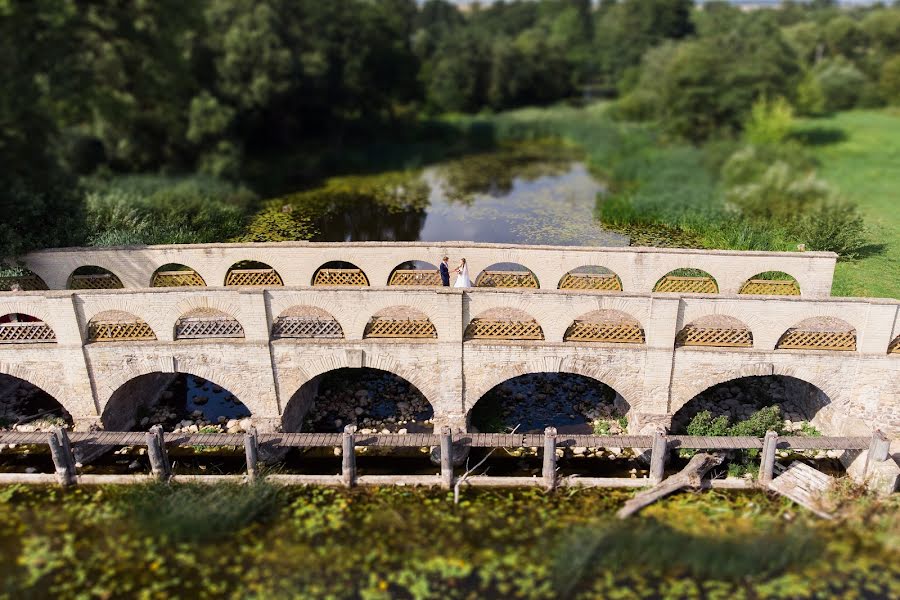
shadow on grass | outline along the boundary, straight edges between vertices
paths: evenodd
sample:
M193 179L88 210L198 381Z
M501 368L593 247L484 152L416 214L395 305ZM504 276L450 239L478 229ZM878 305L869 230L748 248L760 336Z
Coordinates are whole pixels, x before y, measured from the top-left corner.
M777 575L800 563L816 561L825 547L810 530L802 529L790 532L767 531L753 535L703 537L677 530L657 521L629 521L578 530L562 540L556 551L553 575L554 588L560 597L569 597L600 571L615 573L629 570L639 572L649 580L677 573L697 580L712 579L739 581L747 578L764 579Z
M838 143L846 140L848 136L844 130L831 127L814 127L797 131L792 133L790 137L807 146L823 146Z
M879 244L867 244L860 247L856 250L855 255L853 259L845 259L850 261L863 259L881 255L886 251L887 245L883 244Z

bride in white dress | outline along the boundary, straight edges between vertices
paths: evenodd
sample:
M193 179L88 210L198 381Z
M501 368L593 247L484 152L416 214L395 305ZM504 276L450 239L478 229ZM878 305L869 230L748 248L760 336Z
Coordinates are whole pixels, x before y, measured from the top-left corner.
M455 288L469 288L473 287L471 280L470 279L466 259L462 257L460 264L455 271L458 275L454 285Z

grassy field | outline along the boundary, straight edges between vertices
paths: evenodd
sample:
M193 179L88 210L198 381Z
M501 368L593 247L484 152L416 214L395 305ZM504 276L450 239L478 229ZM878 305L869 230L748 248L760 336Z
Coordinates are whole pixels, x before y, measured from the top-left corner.
M842 113L830 118L808 120L800 123L797 129L815 144L813 152L820 163L819 175L840 189L842 194L859 205L871 230L872 249L862 259L838 263L832 294L840 296L870 296L900 298L900 112L879 112L857 111Z

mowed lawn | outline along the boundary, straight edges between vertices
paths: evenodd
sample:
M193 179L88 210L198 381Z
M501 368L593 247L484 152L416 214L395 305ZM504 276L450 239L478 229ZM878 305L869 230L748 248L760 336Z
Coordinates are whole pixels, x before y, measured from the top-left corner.
M818 144L810 147L820 162L819 175L838 188L845 197L857 203L864 214L870 229L871 242L874 247L858 260L838 262L832 293L836 296L866 296L900 298L900 109L881 111L855 111L838 114L830 118L803 120L797 130L812 133Z

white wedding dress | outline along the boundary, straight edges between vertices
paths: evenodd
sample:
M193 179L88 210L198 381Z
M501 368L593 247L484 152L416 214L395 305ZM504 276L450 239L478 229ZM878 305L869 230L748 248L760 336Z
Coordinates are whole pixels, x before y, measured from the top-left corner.
M462 266L454 284L454 288L469 288L473 287L472 283L470 279L467 264Z

